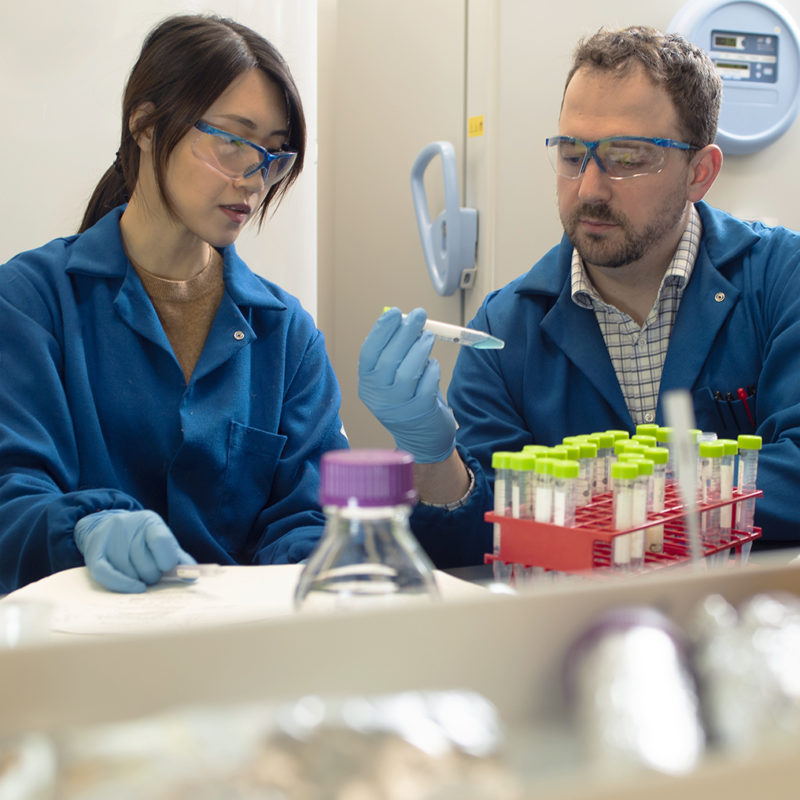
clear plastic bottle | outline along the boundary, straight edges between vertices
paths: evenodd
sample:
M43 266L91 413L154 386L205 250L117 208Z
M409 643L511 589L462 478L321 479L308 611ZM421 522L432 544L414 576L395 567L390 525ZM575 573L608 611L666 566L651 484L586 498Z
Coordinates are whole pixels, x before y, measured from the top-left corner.
M320 501L327 518L324 533L302 572L295 591L295 607L304 610L347 610L413 599L438 599L439 595L431 563L410 530L409 515L417 499L413 481L413 457L402 451L378 450L337 450L326 453L321 460Z

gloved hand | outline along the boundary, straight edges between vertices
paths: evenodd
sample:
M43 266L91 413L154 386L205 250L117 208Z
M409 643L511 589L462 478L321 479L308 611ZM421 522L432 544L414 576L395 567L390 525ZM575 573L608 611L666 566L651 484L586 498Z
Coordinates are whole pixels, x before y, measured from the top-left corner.
M378 319L361 347L358 366L360 399L392 435L398 447L410 453L418 463L431 463L445 460L455 447L456 422L439 389L440 367L436 360L429 357L434 341L433 334L422 330L427 318L424 309L416 308L404 318L398 308L391 308Z
M147 510L131 511L115 509L96 512L79 519L74 528L74 538L79 551L84 555L85 563L92 577L105 587L113 591L129 593L145 592L146 585L158 583L163 573L179 564L195 564L195 559L180 547L173 533L158 514Z

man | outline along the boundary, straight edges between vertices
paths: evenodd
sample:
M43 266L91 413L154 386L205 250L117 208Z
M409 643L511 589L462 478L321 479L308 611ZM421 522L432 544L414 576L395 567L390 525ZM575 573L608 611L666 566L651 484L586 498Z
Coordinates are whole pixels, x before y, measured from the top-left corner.
M663 423L662 395L672 389L687 389L692 395L697 427L730 438L749 432L763 436L758 482L765 495L756 502L756 524L762 525L765 544L796 547L800 541L794 508L800 485L800 234L743 222L701 202L721 169L722 154L714 143L722 83L709 57L679 36L636 27L614 32L601 31L578 46L563 95L558 134L546 142L557 176L558 204L565 235L528 273L487 297L471 325L506 340L500 351L461 350L448 393L449 409L438 390L438 365L428 357L433 338L422 330L426 314L419 308L403 319L396 308L381 316L363 345L359 365L359 395L401 446L415 455L421 501L413 519L415 533L439 567L477 564L491 548L491 529L482 516L491 506L491 452L518 449L528 443L555 444L564 436L607 429L632 429L641 422ZM741 387L749 395L746 409L736 393Z

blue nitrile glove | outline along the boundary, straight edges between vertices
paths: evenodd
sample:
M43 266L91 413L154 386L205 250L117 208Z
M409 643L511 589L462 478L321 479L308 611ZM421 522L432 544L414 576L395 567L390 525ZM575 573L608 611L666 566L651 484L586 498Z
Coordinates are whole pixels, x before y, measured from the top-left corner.
M195 564L195 559L180 547L173 533L157 513L147 510L132 511L116 509L96 512L79 519L74 528L74 536L77 547L84 556L86 565L93 578L106 588L118 592L133 593L144 592L147 585L155 584L161 579L162 573L180 564Z
M422 330L427 318L424 309L416 308L404 318L398 308L390 308L378 319L361 347L358 366L360 399L391 434L399 448L409 452L419 464L443 461L451 454L455 445L456 422L439 389L440 367L436 360L429 357L434 341L433 334Z

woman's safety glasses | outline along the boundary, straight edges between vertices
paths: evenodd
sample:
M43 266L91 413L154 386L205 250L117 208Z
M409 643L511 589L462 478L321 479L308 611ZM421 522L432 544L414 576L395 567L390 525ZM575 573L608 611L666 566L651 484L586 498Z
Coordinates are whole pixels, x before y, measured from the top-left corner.
M553 168L559 176L574 180L581 176L592 158L609 178L618 180L660 173L664 167L667 149L671 148L686 151L700 149L692 145L664 138L613 136L594 141L585 141L576 137L556 136L545 139L546 149Z
M264 188L268 188L283 178L290 170L296 158L297 153L286 151L270 151L248 140L212 126L200 120L195 125L197 133L190 146L194 155L227 177L235 180L248 178L260 170Z

